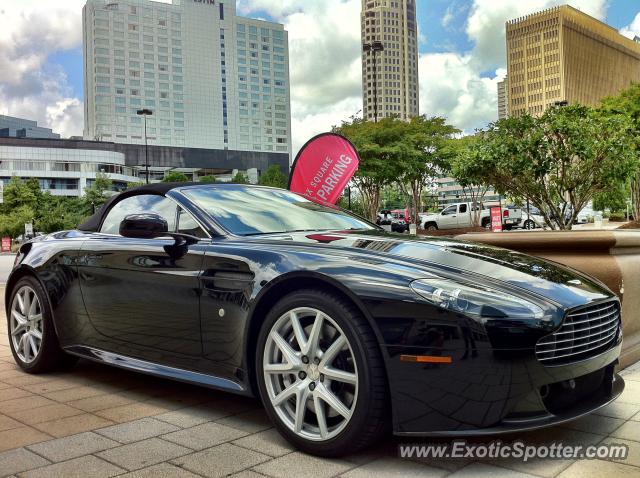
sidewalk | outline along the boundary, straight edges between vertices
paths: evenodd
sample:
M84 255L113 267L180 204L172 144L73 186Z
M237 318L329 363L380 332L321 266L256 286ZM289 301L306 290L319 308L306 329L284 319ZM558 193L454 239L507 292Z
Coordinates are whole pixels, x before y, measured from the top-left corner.
M600 460L535 460L525 463L513 460L435 460L420 462L397 459L397 445L400 441L391 437L375 449L339 460L319 459L293 450L271 426L258 401L202 388L159 379L83 361L70 372L38 376L25 374L15 366L8 344L3 305L0 320L0 476L13 475L31 477L214 477L223 476L254 477L267 476L287 478L305 476L363 478L371 476L398 477L520 477L567 477L640 476L640 363L623 372L628 386L619 400L598 413L564 426L502 439L541 444L552 440L585 445L611 442L627 444L631 450L625 463Z

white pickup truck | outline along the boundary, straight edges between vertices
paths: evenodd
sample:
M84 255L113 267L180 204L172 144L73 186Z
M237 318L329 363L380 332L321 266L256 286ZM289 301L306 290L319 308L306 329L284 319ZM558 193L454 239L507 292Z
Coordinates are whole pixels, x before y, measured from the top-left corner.
M464 228L472 227L473 223L473 216L478 206L471 203L455 203L447 206L439 214L430 214L420 215L422 228L428 230ZM503 228L509 230L519 224L522 219L522 210L517 208L512 208L502 207ZM490 207L482 207L480 211L480 226L489 229L491 228Z

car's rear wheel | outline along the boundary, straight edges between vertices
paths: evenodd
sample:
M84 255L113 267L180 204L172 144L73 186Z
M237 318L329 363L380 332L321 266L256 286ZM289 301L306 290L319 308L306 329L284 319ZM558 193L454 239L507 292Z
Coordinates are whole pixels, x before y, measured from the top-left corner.
M353 305L326 292L306 290L293 293L280 300L267 316L258 339L257 364L258 382L262 399L268 414L282 434L296 446L306 452L322 456L335 456L349 454L369 445L377 439L385 429L387 414L387 388L383 362L377 341L367 322Z
M51 309L44 290L38 281L33 277L25 276L16 283L10 297L7 316L9 340L12 353L17 364L25 371L31 373L40 373L72 365L78 359L65 353L60 348L53 324Z
M528 230L532 230L536 228L535 222L532 220L529 219L525 221L524 225L524 229Z

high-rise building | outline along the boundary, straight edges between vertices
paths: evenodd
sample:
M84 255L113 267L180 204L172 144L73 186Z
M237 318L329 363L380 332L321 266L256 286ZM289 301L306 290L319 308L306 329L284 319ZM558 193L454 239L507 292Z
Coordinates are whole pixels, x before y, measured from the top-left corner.
M567 103L579 103L587 105L597 105L604 97L616 94L634 82L640 81L640 44L620 34L613 28L572 7L565 5L546 10L506 22L506 38L507 46L509 114L515 116L528 112L533 115L540 115L550 105Z
M505 77L503 80L497 83L498 103L498 119L504 119L509 116L508 93L508 77Z
M87 0L83 13L85 84L85 139L144 144L144 118L136 114L139 109L150 109L153 114L147 117L147 136L151 145L251 151L291 153L291 133L288 37L283 25L236 16L236 0L175 0L170 4L146 0Z
M361 27L361 36L363 45L372 45L377 42L382 44L382 52L375 48L369 48L363 52L362 65L364 118L370 120L392 116L397 116L406 120L419 114L418 47L418 39L415 0L362 0Z
M59 134L54 133L51 129L38 126L36 121L3 115L0 115L0 137L33 138L44 138L51 139L60 138Z

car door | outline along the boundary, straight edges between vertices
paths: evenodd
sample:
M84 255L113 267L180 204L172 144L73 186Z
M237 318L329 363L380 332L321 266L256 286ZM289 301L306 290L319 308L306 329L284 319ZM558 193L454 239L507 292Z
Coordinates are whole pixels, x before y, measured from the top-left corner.
M471 215L467 204L460 204L458 207L457 221L458 227L462 228L471 227Z
M167 220L169 231L175 231L179 209L176 202L163 196L143 194L126 198L115 204L106 216L99 233L94 233L82 246L79 267L82 294L90 321L103 338L106 349L159 363L168 362L179 366L178 358L198 356L202 354L199 305L200 285L199 278L205 249L199 244L179 249L175 248L175 241L171 237L151 239L126 238L119 235L119 224L126 215L138 213L157 213Z
M458 205L452 205L445 208L440 214L438 221L438 229L450 229L458 227L457 220L457 211Z

